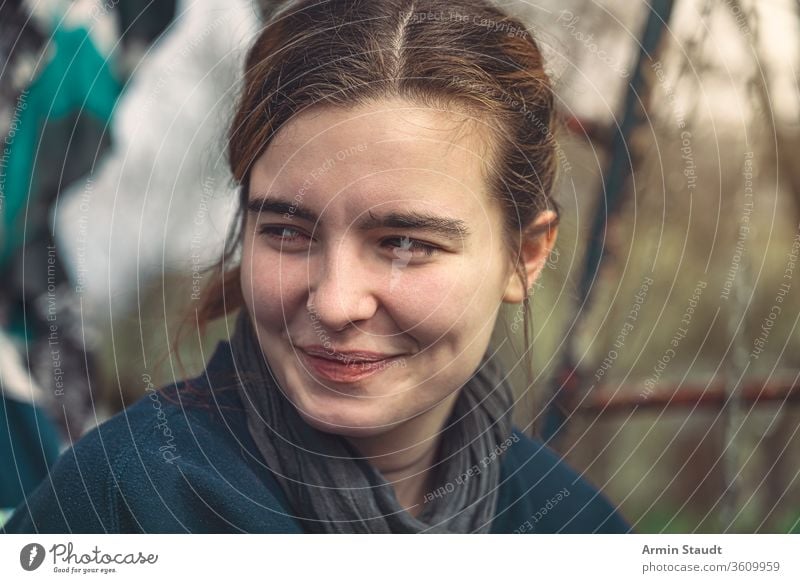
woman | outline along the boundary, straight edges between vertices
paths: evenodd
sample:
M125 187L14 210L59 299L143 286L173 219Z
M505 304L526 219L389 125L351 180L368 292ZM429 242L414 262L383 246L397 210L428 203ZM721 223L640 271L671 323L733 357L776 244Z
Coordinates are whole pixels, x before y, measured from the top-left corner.
M248 54L241 97L229 133L229 163L240 190L238 227L195 316L200 325L239 310L230 341L219 344L203 376L157 391L146 385L149 396L82 439L59 463L52 476L11 519L8 530L151 532L623 532L630 529L612 505L548 449L511 426L514 397L489 343L502 303L523 303L527 325L528 294L555 242L558 214L550 195L555 171L552 94L537 45L521 24L483 1L385 0L326 2L308 0L286 4L273 14Z

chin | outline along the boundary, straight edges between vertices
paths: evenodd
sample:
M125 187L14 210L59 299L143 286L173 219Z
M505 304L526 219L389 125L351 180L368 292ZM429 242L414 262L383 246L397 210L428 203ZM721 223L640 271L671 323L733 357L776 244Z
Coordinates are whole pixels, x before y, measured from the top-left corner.
M310 403L304 400L301 405L294 404L299 414L304 421L317 430L346 437L359 438L378 436L389 431L404 421L387 412L384 407L377 407L374 399L369 399L370 403L363 400L339 396L318 401L312 397Z

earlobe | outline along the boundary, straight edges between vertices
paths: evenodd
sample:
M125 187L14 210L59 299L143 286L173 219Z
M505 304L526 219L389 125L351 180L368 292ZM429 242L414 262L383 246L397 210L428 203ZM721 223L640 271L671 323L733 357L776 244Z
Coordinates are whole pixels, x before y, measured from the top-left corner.
M502 300L505 303L517 304L522 302L527 292L528 291L524 289L523 284L517 271L512 269L507 284Z
M524 287L520 274L516 271L512 272L507 283L506 291L503 297L503 302L508 303L517 304L522 303L526 296L528 296L530 290L535 284L544 265L545 259L540 260L532 263L523 259L523 270L527 275L527 280L528 288Z
M516 271L512 269L510 274L502 301L506 303L521 303L528 294L529 290L537 280L554 246L557 235L557 216L554 211L548 210L541 213L529 227L521 242L520 255L521 266L527 277L528 288L526 289Z

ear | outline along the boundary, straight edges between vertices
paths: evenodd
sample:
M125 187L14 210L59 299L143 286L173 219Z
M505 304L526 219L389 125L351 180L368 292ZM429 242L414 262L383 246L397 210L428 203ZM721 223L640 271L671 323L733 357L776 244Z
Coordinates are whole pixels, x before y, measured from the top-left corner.
M520 256L519 260L527 276L529 289L538 278L554 246L557 235L557 214L551 210L546 210L539 214L524 232L521 241ZM502 301L508 303L521 303L528 294L528 289L525 289L512 265L506 289Z

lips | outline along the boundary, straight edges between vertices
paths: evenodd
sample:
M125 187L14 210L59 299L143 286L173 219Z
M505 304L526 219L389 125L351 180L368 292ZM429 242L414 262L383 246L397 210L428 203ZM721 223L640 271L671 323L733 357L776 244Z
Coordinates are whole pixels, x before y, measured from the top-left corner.
M310 372L322 380L340 383L351 383L374 375L384 371L402 358L402 355L385 355L378 353L361 351L335 352L312 348L310 349L300 349L299 354Z
M334 361L347 363L376 362L399 356L390 354L359 350L350 351L344 350L338 350L316 346L311 347L297 347L304 352L309 355Z

